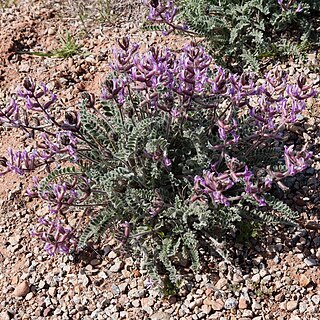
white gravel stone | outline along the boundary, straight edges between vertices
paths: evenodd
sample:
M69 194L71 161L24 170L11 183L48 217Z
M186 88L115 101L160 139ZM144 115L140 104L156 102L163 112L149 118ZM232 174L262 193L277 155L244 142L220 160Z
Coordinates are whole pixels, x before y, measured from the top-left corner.
M298 301L292 300L290 302L289 300L286 304L286 308L288 311L292 311L296 309L297 309L298 305Z
M252 310L258 310L262 309L262 307L260 303L255 300L253 300L252 303Z
M25 297L26 302L27 301L31 300L34 296L33 292L29 292Z
M119 272L122 268L123 266L123 262L118 258L116 258L113 263L114 263L110 268L109 270L114 273L115 273Z
M315 259L311 257L308 257L304 259L304 263L308 266L311 267L316 266L318 265L318 261Z
M231 297L231 298L226 299L225 303L224 305L225 309L234 309L236 308L238 303L236 299Z
M311 298L312 302L317 305L319 304L320 300L320 296L318 295L313 295Z
M254 275L253 275L251 279L253 282L258 283L260 282L261 278L260 274L258 273Z
M252 310L245 310L242 312L242 316L245 317L252 317L253 315L253 314Z
M170 314L169 314L165 312L158 312L154 313L152 316L151 314L150 320L170 320Z
M0 319L3 320L10 320L11 318L11 316L9 312L5 311L4 311L0 313Z

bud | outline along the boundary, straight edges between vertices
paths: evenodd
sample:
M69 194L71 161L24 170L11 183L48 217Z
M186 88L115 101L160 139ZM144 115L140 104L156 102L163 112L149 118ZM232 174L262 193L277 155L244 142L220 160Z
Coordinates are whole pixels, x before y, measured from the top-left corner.
M298 80L297 81L298 85L300 89L304 89L303 88L306 83L306 77L302 76L299 76Z
M150 5L154 8L158 7L159 5L159 0L151 0L150 3Z
M95 104L95 95L91 93L85 92L82 93L82 98L84 101L86 107L89 108L94 108Z
M6 157L1 156L0 159L0 165L4 167L7 167L7 161L8 161Z
M126 36L122 38L122 41L120 40L117 41L119 46L122 47L120 48L126 51L130 48L129 47L130 42L129 37Z
M31 78L26 78L23 82L23 87L27 90L33 93L35 90L35 84Z

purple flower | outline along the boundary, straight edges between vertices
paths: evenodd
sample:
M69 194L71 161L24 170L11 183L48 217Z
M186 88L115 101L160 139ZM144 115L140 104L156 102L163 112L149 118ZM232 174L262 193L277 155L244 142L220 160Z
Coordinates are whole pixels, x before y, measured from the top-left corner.
M227 174L217 174L216 172L212 172L206 169L203 173L202 177L196 176L194 179L194 184L195 190L209 196L213 202L217 204L220 203L229 206L230 204L229 200L223 193L230 189L235 183L229 178Z
M300 3L299 3L295 11L297 13L304 11L303 10L302 4Z
M62 225L60 221L56 219L46 218L40 218L39 220L40 228L39 226L40 231L36 230L35 229L31 230L31 235L38 238L45 243L44 249L48 252L51 257L57 253L64 253L66 254L70 252L71 247L75 246L77 243L74 233L71 228L67 228Z
M162 163L166 168L168 168L172 165L172 161L166 156L163 156Z
M19 151L15 151L11 148L9 148L8 151L8 159L6 159L6 163L5 164L7 169L4 172L0 173L0 175L3 175L11 171L16 173L20 175L24 175L25 172L28 171L34 170L36 166L36 161L37 161L39 157L39 153L35 150L34 149L30 152L25 151L27 150Z
M56 198L57 202L63 202L65 194L66 194L67 190L66 182L62 184L54 184L53 187L53 191L54 195Z
M286 175L291 176L303 171L308 167L307 163L310 159L312 156L312 152L307 152L306 149L306 145L298 152L294 152L293 147L294 149L294 145L289 146L289 147L285 146L285 150L284 154L285 162L287 169Z
M124 236L123 243L127 241L130 235L131 229L131 225L128 221L124 221L126 222L120 224L120 227L124 229Z

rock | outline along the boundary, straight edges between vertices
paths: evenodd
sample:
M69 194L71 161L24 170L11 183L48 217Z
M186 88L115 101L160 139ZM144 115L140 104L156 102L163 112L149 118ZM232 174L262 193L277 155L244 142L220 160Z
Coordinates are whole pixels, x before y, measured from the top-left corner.
M198 283L202 281L202 276L197 274L196 276L195 274L195 279L197 283L198 281Z
M117 259L114 260L114 264L111 266L109 270L114 273L115 273L119 272L122 268L123 266L123 262L121 260L117 258Z
M106 279L108 278L108 276L104 271L100 271L97 275L99 278Z
M244 310L242 314L243 317L249 317L249 318L253 317L253 312L250 310Z
M90 261L90 265L95 266L99 265L101 262L101 260L97 259L93 259Z
M190 310L194 310L194 309L196 306L196 302L195 301L191 301L188 306L188 307Z
M138 299L134 299L136 300L131 301L132 306L135 308L139 308L140 306L140 300Z
M9 320L11 319L11 315L8 311L4 311L0 313L0 319L3 320Z
M239 309L247 309L248 305L248 302L242 294L239 299L239 303L238 305Z
M207 314L207 315L211 312L212 308L211 305L204 305L206 304L202 305L201 309L203 313Z
M26 296L29 292L30 290L29 283L28 281L24 281L18 285L13 292L14 296L18 297L22 297Z
M117 255L114 251L110 251L112 252L108 253L108 258L113 260L114 259L118 256Z
M299 302L299 311L302 315L307 309L307 304L305 302L301 302L300 304Z
M11 284L13 285L17 285L19 281L19 277L18 276L14 276L13 278L12 276Z
M231 298L226 299L225 303L224 305L225 309L235 309L237 307L237 303L238 304L236 299L231 297Z
M310 277L305 276L307 275L302 274L299 279L299 282L300 286L305 287L307 287L310 282Z
M284 247L284 245L280 243L277 243L275 246L276 251L278 252L282 252Z
M261 284L265 284L264 285L268 284L271 280L271 275L266 275L266 277L265 275L261 281Z
M198 308L199 307L203 304L203 298L199 298L195 300L195 304Z
M25 297L26 302L27 301L31 300L34 296L33 292L29 292Z
M109 254L112 250L110 246L108 245L103 248L104 256L108 256Z
M118 285L118 286L120 290L121 293L124 293L126 290L128 286L128 283L124 282L119 284Z
M125 261L126 266L133 266L134 264L134 262L132 258L130 257L128 258L126 258Z
M49 27L48 30L48 35L52 35L56 34L56 28L54 27Z
M45 281L41 280L40 279L38 286L39 289L43 289L45 287L46 283Z
M312 302L317 305L319 304L320 300L320 296L318 295L313 295L311 298Z
M258 283L260 282L261 277L259 273L258 273L254 275L253 275L251 279L253 282Z
M213 300L211 304L213 310L215 311L219 311L223 309L224 307L224 302L220 299L216 299L218 300Z
M119 296L121 291L120 290L120 289L117 285L113 284L112 283L111 290L113 292L114 296Z
M212 305L213 301L211 298L205 298L203 302L204 305Z
M80 277L79 278L81 282L84 287L87 287L90 281L90 279L85 275L83 275Z
M233 283L239 284L237 283L242 283L244 281L242 276L236 273L233 275L233 281L232 279Z
M220 278L215 285L216 288L220 290L221 289L228 284L228 280L225 278Z
M129 300L126 294L121 295L118 299L118 303L120 306L124 306L129 303ZM107 305L111 304L110 303L110 301L108 301Z
M315 259L311 257L308 257L304 259L304 263L308 266L310 267L314 266L317 266L318 265L318 261Z
M49 287L48 292L48 293L51 297L55 297L57 292L57 288L55 287Z
M141 302L141 306L144 307L149 306L154 304L154 300L152 298L148 297L143 297L145 298L142 298L140 302Z
M50 308L48 307L44 309L43 314L44 317L48 317L48 316L52 315L52 311L54 311Z
M297 309L298 305L298 301L292 300L290 302L289 300L286 304L286 307L287 311L292 311L296 309Z
M164 312L158 312L154 313L152 316L151 314L150 320L170 320L170 315L168 313Z
M213 288L212 287L208 287L207 289L206 287L205 294L207 296L208 296L212 295L213 291Z
M281 292L275 296L275 300L276 302L280 302L284 301L285 297L284 293L282 292Z
M268 271L264 268L262 269L261 269L259 273L261 278L263 278L268 275L269 275Z
M140 298L144 297L146 293L146 290L144 289L138 289L134 288L129 291L127 295L129 299Z
M258 310L262 309L262 308L261 304L254 300L253 299L252 306L252 310Z

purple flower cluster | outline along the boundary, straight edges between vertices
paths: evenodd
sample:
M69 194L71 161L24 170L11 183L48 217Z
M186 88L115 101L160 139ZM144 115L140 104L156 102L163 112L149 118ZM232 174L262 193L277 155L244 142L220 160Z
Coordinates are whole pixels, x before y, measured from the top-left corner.
M78 141L75 133L79 131L80 126L80 122L78 114L67 114L64 123L58 122L55 116L50 113L50 107L57 101L57 97L43 82L38 88L32 79L26 79L23 83L23 87L18 87L17 92L18 98L22 99L23 104L18 100L12 98L9 105L0 110L0 124L9 127L21 128L29 137L35 139L37 148L30 151L25 150L19 151L8 150L8 158L2 156L2 164L6 168L0 175L13 171L21 175L27 171L31 171L40 167L45 167L49 172L50 168L50 164L56 161L58 156L68 157L76 161L77 159L76 152ZM44 124L38 119L44 119ZM56 127L52 131L52 126Z
M232 158L231 161L227 161L228 170L226 170L222 173L218 172L215 165L212 165L210 170L204 170L202 176L196 176L194 179L194 189L198 195L205 195L209 197L213 203L230 206L231 202L239 200L240 196L232 196L232 189L237 183L244 186L244 192L258 202L261 207L267 205L262 195L265 190L270 189L273 182L278 182L284 178L295 175L305 170L308 162L312 156L312 152L306 150L306 145L298 152L294 152L294 145L288 146L290 147L285 146L284 156L286 171L284 172L274 172L268 167L264 176L256 177L253 172L248 169L248 166L245 165L243 172L242 170L243 164L239 164L236 159ZM195 196L193 200L198 199ZM227 193L231 194L229 197Z
M62 132L64 131L60 131L56 133L55 141L52 141L49 137L47 133L42 132L38 137L42 140L39 142L37 142L37 147L42 150L40 156L44 161L48 161L55 157L55 156L60 154L63 155L68 154L75 162L77 159L76 152L76 148L78 141L72 132L68 131Z
M125 80L116 79L112 80L119 87L113 86L113 94L103 98L117 100L128 95L128 91L139 91L142 97L139 112L143 110L150 114L158 111L167 113L171 117L171 121L184 121L190 118L189 113L198 110L210 110L216 115L212 118L218 127L218 135L222 143L211 146L213 150L219 150L224 154L232 153L233 148L249 143L256 148L273 140L280 140L282 131L286 124L295 122L297 117L305 108L307 99L317 94L311 85L307 85L305 77L299 77L297 84L289 84L285 72L278 68L268 72L262 81L256 82L254 75L248 74L238 75L226 73L222 68L217 66L213 67L214 73L210 72L212 59L203 48L193 44L185 46L179 56L174 54L165 48L152 50L140 55L136 45L130 46L129 41L126 37L123 41L127 46L120 45L121 50L115 51L117 63L113 66L116 71L124 74ZM272 182L276 182L285 177L293 175L304 170L312 154L304 149L295 155L293 151L293 146L284 149L285 162L287 167L287 172L273 172L269 169L265 177L256 178L254 172L249 170L247 166L243 165L236 172L232 169L219 173L216 167L212 166L211 170L205 170L202 177L195 177L195 191L209 195L214 203L230 204L230 200L225 194L229 192L235 184L241 182L244 186L244 191L255 199L260 205L264 205L265 201L261 195L264 189L270 188ZM239 125L241 116L249 117L248 123L254 130L244 135ZM146 156L157 161L166 159L161 150L151 153L145 152ZM219 97L227 103L224 108L221 104L206 102L216 98Z
M122 104L129 95L128 90L141 92L144 98L139 106L148 112L156 110L166 111L176 118L184 118L187 112L198 107L216 109L218 104L212 103L203 103L202 98L213 99L218 96L230 101L230 107L224 118L219 117L219 136L224 141L229 135L236 142L238 141L237 126L238 121L235 116L241 108L247 107L251 117L255 120L260 136L263 132L267 135L276 131L277 127L281 127L286 123L295 121L297 116L305 107L305 102L307 98L315 96L315 92L311 85L306 85L305 79L300 78L296 85L288 84L286 76L281 70L271 71L265 75L264 83L257 83L251 75L241 75L227 74L223 69L217 66L213 67L214 74L209 76L212 59L202 47L191 44L184 47L181 54L177 56L165 48L151 50L143 54L138 54L136 45L130 46L129 41L126 37L123 41L126 45L115 51L116 57L116 62L112 67L117 71L124 74L124 79L117 78L110 81L104 90L103 99L111 99ZM160 94L162 88L166 89Z
M36 141L35 148L28 150L16 151L10 148L7 157L1 157L1 164L4 168L0 175L10 172L14 172L20 175L43 167L50 173L52 164L57 166L62 159L77 161L78 141L83 138L79 135L80 125L79 113L66 113L64 121L60 121L50 110L57 101L57 97L43 82L38 87L33 80L28 78L23 83L17 90L17 98L12 98L8 106L0 110L0 123L7 127L21 128L28 136ZM56 215L71 205L78 205L84 202L90 195L90 181L85 178L78 176L72 182L62 181L52 183L51 188L40 191L38 179L34 176L34 185L32 189L27 189L27 195L32 198L40 198L49 203L49 210L51 215ZM57 252L69 252L69 247L76 243L72 229L63 227L58 219L50 217L40 220L40 226L48 229L40 232L33 231L33 235L38 237L45 242L45 249L52 255Z
M31 233L34 237L38 237L41 240L45 242L45 249L51 257L57 253L69 253L71 248L76 246L77 242L74 234L72 229L64 227L60 221L56 219L52 219L48 217L49 218L40 218L39 221L40 226L41 227L37 228L41 230L32 230Z
M289 1L283 0L278 0L278 3L283 11L294 11L296 13L302 12L303 10L302 4L300 3L298 3L298 5L296 0L287 0Z
M215 165L212 165L210 170L204 170L203 175L195 177L194 182L195 191L199 194L205 195L209 197L213 203L218 204L222 204L230 207L231 202L235 200L239 200L241 198L238 196L227 196L225 193L230 189L235 186L235 184L240 182L244 184L244 191L251 196L258 202L260 206L264 206L265 202L263 198L260 194L262 189L260 186L254 184L252 180L254 175L246 165L243 171L239 170L236 172L231 160L229 164L229 170L222 173L217 172Z
M20 175L22 175L27 171L31 171L35 169L36 167L36 160L38 156L38 152L35 150L30 151L32 152L27 152L26 150L20 151L15 151L11 148L9 148L8 153L8 158L4 157L2 157L2 164L6 169L2 172L0 172L0 176L1 176L9 172L14 172Z
M90 180L83 176L75 175L72 180L68 181L60 181L49 183L45 190L41 191L38 180L35 177L34 180L33 189L27 189L27 195L32 198L40 198L46 202L50 203L50 214L57 214L64 211L63 209L67 208L70 206L79 206L87 200L91 194L92 190L91 189Z
M144 152L146 156L156 162L160 161L165 168L169 168L172 164L172 161L171 161L163 150L160 149L162 148L158 148L157 150L153 152L149 152L145 150Z
M91 193L90 181L86 178L81 176L75 176L72 181L60 181L48 185L46 189L42 191L37 177L32 178L34 183L32 189L27 188L27 195L31 198L40 198L46 202L48 202L49 213L46 218L39 219L39 225L35 231L35 229L31 231L31 235L45 242L45 250L52 256L57 253L69 253L71 247L76 246L77 243L75 235L73 231L70 227L64 227L61 221L57 218L60 213L64 213L70 206L79 206L87 200Z
M175 20L177 16L178 12L178 8L175 4L175 1L171 0L164 0L166 1L158 0L153 0L149 1L145 1L146 6L148 3L150 8L148 18L152 22L158 24L162 24L164 23L168 25L169 29L167 30L163 30L163 35L167 35L176 30L187 30L187 25L182 25L176 24Z
M267 165L252 167L246 159L251 151L271 145L280 145L283 131L287 124L294 123L306 106L306 100L318 94L303 76L294 84L289 83L287 75L280 69L274 69L258 81L253 74L232 74L213 64L212 57L205 52L204 48L193 43L182 48L180 55L165 48L154 48L141 54L136 43L131 44L127 36L118 42L120 48L114 50L115 62L111 65L117 76L106 80L101 97L115 105L121 116L122 123L128 132L140 122L150 117L156 125L154 131L159 136L151 138L136 155L140 159L128 162L130 166L150 163L150 159L157 165L151 166L156 170L161 163L161 174L170 172L170 177L176 179L178 185L194 180L189 189L191 200L198 200L228 206L244 197L251 197L261 206L266 205L263 194L274 183L280 183L281 179L297 174L305 169L312 155L305 146L299 151L295 151L293 146L284 146L284 170L279 172ZM43 84L39 88L29 78L18 91L19 100L12 99L9 105L0 112L0 122L4 125L20 128L36 140L36 149L17 151L9 150L7 158L2 158L0 163L6 168L2 174L12 171L21 174L43 166L49 172L52 165L60 166L63 159L92 161L85 152L95 148L94 142L87 140L81 128L81 120L78 112L67 113L63 121L49 110L58 98ZM90 182L82 173L73 171L72 177L53 177L44 187L35 179L33 188L26 193L31 197L39 197L50 204L50 216L40 221L41 231L33 231L34 235L46 242L46 249L52 254L59 252L69 252L69 245L76 243L72 229L63 227L57 216L71 206L104 206L105 204L88 202L89 196L94 193ZM109 127L117 144L116 126L105 112L95 108L95 97L87 94L84 106L91 112L97 112ZM163 8L157 3L155 7L161 14L154 13L154 19L164 16L169 20L174 17L176 11L169 9L174 3L169 1ZM193 139L193 135L200 140L197 132L202 132L207 140L194 145L179 149L179 139ZM165 200L158 196L148 209L154 218L166 207ZM127 239L132 228L129 221L121 225ZM237 158L243 149L242 161ZM44 124L39 121L41 112ZM22 99L24 107L18 105ZM195 165L198 160L202 167ZM146 187L145 181L139 185ZM143 179L149 175L143 173Z
M173 95L178 95L180 100L179 105L188 109L193 99L205 92L208 86L221 85L221 81L216 85L208 76L208 71L212 58L206 54L204 49L193 44L185 46L181 55L178 57L166 48L161 49L155 48L143 54L138 54L136 45L130 46L128 38L125 38L121 43L127 43L126 47L121 45L119 50L114 50L115 56L115 62L112 66L114 70L124 74L124 78L109 80L106 85L103 92L102 98L109 100L119 101L124 102L124 96L129 96L126 90L131 86L135 91L144 92L144 99L140 104L141 107L146 107L148 111L159 109L178 115L185 116L184 112L173 107ZM159 91L163 88L170 89L161 95Z

